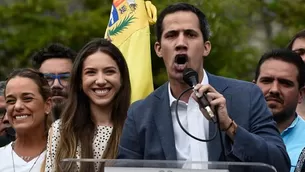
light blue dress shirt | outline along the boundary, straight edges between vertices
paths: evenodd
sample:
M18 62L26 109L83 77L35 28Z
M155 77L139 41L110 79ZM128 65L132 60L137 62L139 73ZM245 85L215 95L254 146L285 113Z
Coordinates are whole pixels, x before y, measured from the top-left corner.
M287 151L291 161L291 168L290 172L293 172L297 163L298 158L302 150L305 146L305 122L301 117L297 115L295 119L289 127L284 130L281 134L283 140Z

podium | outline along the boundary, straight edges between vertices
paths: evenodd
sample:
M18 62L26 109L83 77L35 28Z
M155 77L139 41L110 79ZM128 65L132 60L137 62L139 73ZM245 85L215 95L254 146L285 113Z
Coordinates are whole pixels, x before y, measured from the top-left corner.
M156 160L136 160L102 159L63 159L59 165L61 172L76 172L78 167L83 166L88 167L88 172L151 172L278 172L273 166L267 164L261 163L234 162L212 162L178 161Z

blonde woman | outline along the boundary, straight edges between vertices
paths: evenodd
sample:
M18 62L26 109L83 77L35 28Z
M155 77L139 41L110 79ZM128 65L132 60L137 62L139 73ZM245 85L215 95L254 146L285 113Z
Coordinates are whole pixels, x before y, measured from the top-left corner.
M42 74L31 69L20 69L11 73L6 82L5 95L6 106L8 119L10 123L16 131L16 140L12 142L4 147L0 148L0 172L38 172L42 169L42 165L45 158L48 131L51 121L51 117L50 113L52 104L51 101L51 95L50 88L47 81L45 79Z

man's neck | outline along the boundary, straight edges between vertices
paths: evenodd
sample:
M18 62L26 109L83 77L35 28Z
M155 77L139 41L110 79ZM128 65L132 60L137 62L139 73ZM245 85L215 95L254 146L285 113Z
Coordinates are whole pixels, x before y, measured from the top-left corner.
M170 84L170 89L173 96L173 97L177 99L183 91L191 87L185 83L181 77L181 80L173 79L171 79L169 80ZM189 91L183 95L180 99L181 100L187 103L192 93L192 91ZM201 83L204 77L204 74L203 69L198 72L198 77L199 83Z
M290 118L285 121L281 122L278 122L277 125L278 130L279 128L280 133L281 133L286 129L292 124L296 117L295 115L292 115Z
M190 88L187 84L179 82L180 81L173 81L171 82L170 83L170 90L173 97L177 99L183 91L189 88ZM185 102L187 103L192 92L193 91L190 91L186 93L180 98L180 100Z

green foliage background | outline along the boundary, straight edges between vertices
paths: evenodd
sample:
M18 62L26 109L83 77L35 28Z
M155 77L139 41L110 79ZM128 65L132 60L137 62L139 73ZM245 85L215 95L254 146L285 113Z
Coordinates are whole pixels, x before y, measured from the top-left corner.
M298 31L304 28L305 24L304 20L305 16L304 10L305 6L304 0L211 0L183 0L197 6L206 14L211 27L212 35L211 39L212 45L212 52L205 60L205 67L209 72L220 75L249 81L252 80L255 67L258 60L265 51L273 48L286 46L290 38ZM88 41L94 37L103 37L109 18L112 0L0 0L0 79L4 80L9 72L14 68L25 67L31 67L31 62L30 57L33 52L43 47L52 42L59 42L78 50ZM162 60L156 56L152 46L152 61L155 88L167 80L167 78ZM159 13L167 5L179 1L175 0L152 0L152 2L157 8ZM152 26L151 45L153 46L155 39L154 31Z

